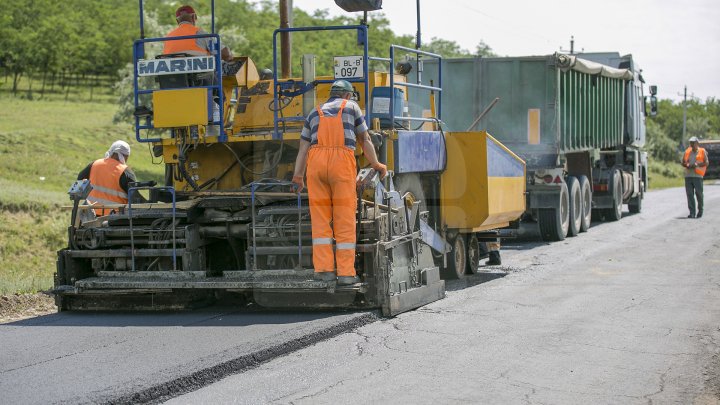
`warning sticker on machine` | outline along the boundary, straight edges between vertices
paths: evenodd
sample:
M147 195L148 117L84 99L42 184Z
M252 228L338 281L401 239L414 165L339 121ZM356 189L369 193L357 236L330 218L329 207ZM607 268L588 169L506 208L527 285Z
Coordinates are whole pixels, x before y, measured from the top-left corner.
M336 56L334 59L334 75L335 79L362 78L364 77L363 62L363 56Z

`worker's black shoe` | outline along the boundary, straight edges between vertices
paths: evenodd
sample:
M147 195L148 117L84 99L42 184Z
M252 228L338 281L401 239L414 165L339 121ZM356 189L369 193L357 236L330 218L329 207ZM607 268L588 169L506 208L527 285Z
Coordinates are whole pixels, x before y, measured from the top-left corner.
M336 280L336 276L334 272L315 272L313 278L318 281L324 281L328 282Z
M703 212L701 211L699 211L696 216L696 218L701 218L703 214Z
M337 278L337 284L340 285L350 285L355 284L360 282L360 279L356 276L340 276L338 277Z
M689 214L687 218L694 218L696 217L695 214Z
M501 260L499 251L490 251L489 254L489 258L487 262L486 261L486 265L501 265Z

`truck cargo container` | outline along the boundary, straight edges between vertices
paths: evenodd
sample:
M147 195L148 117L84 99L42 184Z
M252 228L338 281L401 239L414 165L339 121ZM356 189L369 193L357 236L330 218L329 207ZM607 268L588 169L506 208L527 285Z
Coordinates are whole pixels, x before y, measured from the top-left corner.
M500 141L527 162L527 201L524 219L538 222L541 235L546 240L560 240L588 229L592 218L613 221L621 219L623 204L628 204L630 213L640 213L644 193L648 187L647 154L643 149L645 142L646 99L643 86L644 80L631 55L621 56L617 53L595 53L577 55L555 54L546 56L444 59L442 63L444 90L442 94L443 120L449 130L469 130L480 128L497 135ZM437 73L438 65L432 61L425 61L420 67L422 82ZM656 107L655 86L650 86L652 109ZM430 108L426 105L410 105L410 112ZM493 108L482 117L482 111L494 104Z

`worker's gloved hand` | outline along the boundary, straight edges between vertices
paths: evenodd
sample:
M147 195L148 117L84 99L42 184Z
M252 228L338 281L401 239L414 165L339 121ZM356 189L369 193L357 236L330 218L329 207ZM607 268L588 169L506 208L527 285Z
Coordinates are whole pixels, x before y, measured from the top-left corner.
M293 176L292 181L296 188L296 192L301 193L305 186L303 176Z
M372 164L372 168L377 171L380 179L384 179L387 174L387 166L381 163L377 163L373 165Z

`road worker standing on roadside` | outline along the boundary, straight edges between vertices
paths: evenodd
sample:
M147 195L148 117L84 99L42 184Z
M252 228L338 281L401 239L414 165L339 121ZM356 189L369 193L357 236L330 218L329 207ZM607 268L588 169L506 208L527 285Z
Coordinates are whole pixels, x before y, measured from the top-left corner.
M703 214L703 178L709 163L706 151L704 148L699 147L699 141L697 137L691 137L689 140L690 145L685 152L682 161L682 166L686 168L685 173L685 186L689 212L688 218L701 218ZM697 199L697 214L696 211L696 197Z
M361 145L364 155L382 179L387 173L387 167L378 161L361 109L355 101L351 100L354 94L352 85L343 79L332 83L329 100L316 108L306 119L302 133L292 181L297 187L299 193L304 187L304 178L307 165L307 181L312 228L314 279L331 282L337 278L338 285L347 285L359 282L355 268L356 216L357 203L356 182L357 169L354 151L357 144ZM335 254L333 254L333 238L335 242Z
M130 155L130 146L126 141L118 140L113 143L105 154L104 158L95 160L83 169L77 176L77 180L89 179L92 189L87 198L88 204L128 204L128 183L137 181L134 172L126 165ZM111 214L112 209L95 209L95 214L99 216ZM136 192L137 197L133 198L133 202L144 199Z

